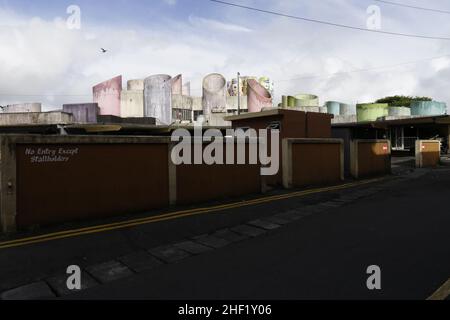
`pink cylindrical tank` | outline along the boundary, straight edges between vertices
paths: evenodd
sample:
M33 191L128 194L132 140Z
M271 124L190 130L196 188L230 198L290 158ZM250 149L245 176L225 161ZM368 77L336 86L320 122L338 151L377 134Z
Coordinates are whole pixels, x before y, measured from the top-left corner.
M172 78L172 94L175 95L182 95L182 87L183 89L182 80L182 75L180 74Z
M255 80L253 79L249 79L248 82L247 94L248 110L250 112L258 112L267 107L272 107L272 97L268 90Z
M93 87L93 91L94 103L97 103L100 109L100 115L109 115L120 116L120 100L122 88L122 76L118 76L107 81L101 83Z

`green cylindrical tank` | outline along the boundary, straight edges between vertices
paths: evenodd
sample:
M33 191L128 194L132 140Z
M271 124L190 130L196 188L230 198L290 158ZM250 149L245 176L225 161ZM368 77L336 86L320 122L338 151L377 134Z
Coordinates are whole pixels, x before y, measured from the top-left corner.
M284 108L288 107L288 97L284 95L282 97L282 101L281 106Z
M447 114L447 108L446 103L442 102L432 101L413 101L411 104L411 115L418 116L424 116L443 115Z
M341 103L336 101L329 101L325 103L327 104L326 105L327 113L335 115L339 115L340 113L340 109Z
M295 106L298 107L319 107L319 100L318 96L310 94L299 94L295 96L296 101L295 102Z
M287 97L288 107L295 107L296 105L296 101L295 97L291 96L289 96Z
M372 121L376 121L378 118L388 116L389 112L389 107L387 103L369 103L365 104L357 104L356 108L357 110L357 122Z

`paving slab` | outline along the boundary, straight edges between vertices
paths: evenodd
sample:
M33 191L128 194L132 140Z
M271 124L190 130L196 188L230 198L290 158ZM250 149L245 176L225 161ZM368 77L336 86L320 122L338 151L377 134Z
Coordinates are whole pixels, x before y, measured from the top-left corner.
M56 297L55 293L51 289L45 281L41 281L22 286L14 289L3 292L0 296L0 300L38 300L51 299Z
M221 238L219 238L215 236L211 235L200 235L202 236L193 237L192 239L197 242L203 245L213 248L217 249L220 248L227 246L231 242Z
M189 253L174 246L170 245L166 246L162 246L155 248L149 250L150 254L151 254L157 258L167 263L174 263L182 260L190 256L190 254Z
M237 242L242 241L249 238L248 236L240 234L234 232L229 229L224 229L214 232L212 235L216 237L224 239L230 242Z
M134 274L127 266L118 261L114 260L94 265L87 267L86 269L94 278L102 283L106 283L120 279L130 276Z
M248 224L252 226L253 226L267 230L273 230L281 227L279 225L263 219L256 219L258 220L254 220L247 223Z
M154 257L145 251L138 251L118 258L118 260L128 267L134 271L138 273L154 269L163 264L163 262Z
M241 234L248 235L246 236L256 237L266 233L266 230L259 228L247 225L240 225L231 229L231 230Z
M284 218L278 214L277 215L273 215L275 216L265 218L265 220L272 222L276 224L283 225L287 224L291 221L289 219L285 218Z
M180 249L195 255L204 253L212 250L212 248L192 241L185 241L178 243L174 244L174 246Z
M54 276L50 278L46 279L46 281L52 289L56 292L58 296L66 296L77 292L83 290L97 286L99 283L91 276L86 272L81 271L81 290L70 290L67 286L67 280L70 275L66 274L62 274Z

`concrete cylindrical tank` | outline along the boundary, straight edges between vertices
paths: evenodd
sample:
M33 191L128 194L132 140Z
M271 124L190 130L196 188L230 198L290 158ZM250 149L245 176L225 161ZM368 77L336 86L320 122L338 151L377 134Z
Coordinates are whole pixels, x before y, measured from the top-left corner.
M388 110L389 108L388 104L384 103L369 103L365 104L357 104L357 118L358 122L371 121L376 121L378 118L388 116Z
M136 79L134 80L129 80L127 83L127 90L144 90L144 80L142 79Z
M120 103L122 87L122 76L116 77L101 83L93 87L94 103L98 103L100 110L100 115L109 115L120 116Z
M227 97L226 88L226 80L221 74L213 73L206 76L203 80L203 95L202 99L203 113L206 116L213 112L226 112L226 95Z
M340 115L341 115L345 116L356 115L356 105L350 104L341 103L340 106Z
M444 102L430 101L413 101L411 104L411 115L418 116L425 116L442 115L447 114L447 107L445 103Z
M389 109L389 116L411 116L411 110L409 107L399 106L390 106Z
M299 94L294 97L295 99L295 107L319 107L319 100L318 96L310 94Z
M327 113L335 115L339 115L340 113L340 107L341 103L336 101L329 101L327 102L326 103Z
M172 94L175 95L182 95L182 86L183 88L182 81L182 75L180 74L172 78Z
M288 96L283 95L282 98L282 100L281 107L285 108L288 107Z
M42 107L41 103L23 103L21 104L17 104L9 105L3 108L3 113L37 113L42 111Z
M168 125L172 124L172 85L171 76L167 75L162 74L151 76L145 79L144 84L144 117L154 117L157 121L157 123Z
M263 108L267 108L272 107L272 97L269 91L260 84L256 80L250 79L248 82L248 92L247 97L248 101L247 104L249 112L260 112Z

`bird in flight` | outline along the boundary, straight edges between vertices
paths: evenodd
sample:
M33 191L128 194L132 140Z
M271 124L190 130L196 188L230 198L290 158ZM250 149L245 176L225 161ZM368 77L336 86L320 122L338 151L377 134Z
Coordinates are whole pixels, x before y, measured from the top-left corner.
M106 53L108 51L103 48L101 48L102 53Z

